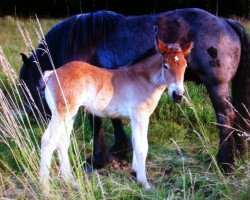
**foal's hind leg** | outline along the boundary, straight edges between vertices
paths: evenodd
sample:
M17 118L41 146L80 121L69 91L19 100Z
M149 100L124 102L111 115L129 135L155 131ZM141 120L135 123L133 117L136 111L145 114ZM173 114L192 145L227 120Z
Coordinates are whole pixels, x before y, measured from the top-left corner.
M65 124L65 129L63 133L60 138L60 142L58 142L57 149L59 159L60 163L60 172L62 177L65 181L69 181L71 184L75 184L74 178L72 173L71 171L70 162L68 154L68 151L70 143L70 136L73 128L74 118L67 120L67 124Z
M55 117L52 117L50 122L49 123L48 127L42 137L41 142L41 150L40 169L40 182L45 192L49 192L49 186L50 170L52 155L57 146L62 134L64 131L64 126L62 121Z
M117 157L121 159L127 158L126 157L127 153L130 149L131 151L131 143L130 138L129 138L124 130L122 122L122 120L118 119L113 119L111 120L114 128L115 142L113 146L111 147L110 152L114 154Z

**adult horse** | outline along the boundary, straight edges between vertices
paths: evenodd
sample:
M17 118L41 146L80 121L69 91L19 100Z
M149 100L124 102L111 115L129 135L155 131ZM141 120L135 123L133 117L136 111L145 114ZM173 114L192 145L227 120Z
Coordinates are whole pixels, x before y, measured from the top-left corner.
M109 69L115 69L121 66L126 66L152 54L154 50L154 42L155 38L152 26L158 25L159 36L166 43L173 43L178 42L181 46L186 43L192 41L194 45L192 52L188 58L189 67L186 72L185 79L202 83L206 86L212 102L216 114L220 132L220 142L217 157L218 162L224 171L230 171L234 163L234 157L237 151L242 152L242 140L240 140L233 128L241 127L247 131L247 125L242 118L237 119L236 113L230 102L238 110L243 118L248 119L250 118L242 104L248 109L250 109L250 69L248 65L250 52L248 36L242 25L232 20L226 20L213 15L203 10L194 8L186 8L157 14L137 16L126 16L108 11L101 11L85 14L76 15L66 19L53 26L45 36L45 39L55 68L61 66L67 62L75 60L82 60L94 65ZM52 66L49 56L44 51L45 46L42 42L29 58L22 54L24 64L23 65L20 72L20 77L26 84L37 105L38 109L43 112L49 113L49 109L43 100L44 98L43 89L39 80L41 75L34 61L38 59L42 71L51 70ZM103 167L107 159L107 152L103 134L101 118L89 115L89 119L94 132L94 142L93 165L97 168ZM129 141L123 128L121 120L116 119L112 121L114 129L115 138L115 142L111 150L121 152L129 147ZM232 97L230 94L230 84L232 81ZM30 110L28 105L26 111Z

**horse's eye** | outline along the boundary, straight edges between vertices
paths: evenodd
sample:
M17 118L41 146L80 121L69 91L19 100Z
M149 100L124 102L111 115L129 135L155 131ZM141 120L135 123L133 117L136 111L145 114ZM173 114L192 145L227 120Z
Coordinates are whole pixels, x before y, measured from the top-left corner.
M165 69L169 69L169 65L167 63L163 63L164 70Z

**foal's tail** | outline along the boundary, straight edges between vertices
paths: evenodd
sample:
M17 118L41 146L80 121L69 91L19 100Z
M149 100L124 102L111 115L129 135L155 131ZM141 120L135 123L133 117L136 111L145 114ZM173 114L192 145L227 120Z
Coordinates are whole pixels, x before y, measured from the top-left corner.
M44 72L43 75L44 82L47 83L48 80L50 76L54 71L52 70L48 70Z
M240 61L235 77L233 78L232 85L232 99L233 105L238 112L239 112L242 117L238 116L237 123L243 130L244 131L249 134L250 132L250 98L250 40L248 35L246 31L243 26L239 23L233 20L226 20L226 21L234 30L238 35L240 39L241 43L241 56Z

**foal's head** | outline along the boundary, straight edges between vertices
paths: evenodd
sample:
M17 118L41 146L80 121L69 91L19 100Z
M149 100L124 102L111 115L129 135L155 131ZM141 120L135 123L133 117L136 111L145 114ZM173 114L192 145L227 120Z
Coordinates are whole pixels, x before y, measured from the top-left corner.
M158 38L157 39L157 47L159 51L163 56L163 64L162 68L164 76L168 90L169 95L172 97L175 102L179 103L182 101L184 93L184 88L183 84L184 80L184 75L187 64L186 57L190 52L192 48L193 44L189 43L185 45L184 45L182 49L177 43L171 44L166 44Z

